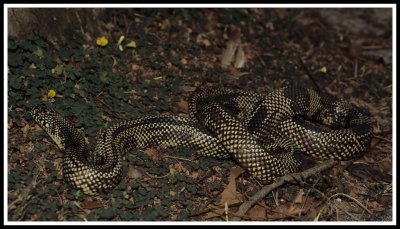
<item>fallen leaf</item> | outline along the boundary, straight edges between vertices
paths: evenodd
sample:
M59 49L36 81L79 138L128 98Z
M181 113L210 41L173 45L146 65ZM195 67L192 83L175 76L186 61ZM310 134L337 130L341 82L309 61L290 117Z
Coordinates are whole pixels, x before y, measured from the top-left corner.
M178 162L174 164L169 168L172 169L177 172L181 172L185 169L184 168L181 162Z
M127 174L127 177L133 179L138 179L142 177L143 175L143 173L137 168L133 166L129 166Z
M177 193L176 192L171 190L169 193L169 195L173 197L177 195Z
M205 219L209 219L222 216L223 215L225 211L224 208L222 208L218 207L218 209L214 209L206 214Z
M101 115L101 118L106 121L109 122L113 121L112 120L111 118L105 115Z
M11 119L9 119L8 122L7 128L10 129L13 127L13 123Z
M220 204L225 205L223 204L228 203L228 205L236 204L242 202L238 197L238 195L236 189L236 179L239 175L243 173L245 171L240 167L234 167L236 168L231 169L229 178L228 179L229 183L221 194Z
M189 176L194 179L197 179L199 176L199 172L195 171L192 171Z
M213 175L211 176L206 179L206 183L210 183L219 182L221 181L221 177L215 176L217 175Z
M137 70L141 67L137 64L131 64L131 69L133 70Z
M104 207L103 203L100 201L96 200L92 201L88 200L86 200L82 202L82 207L85 209L90 209L88 210L100 208Z
M289 204L281 205L277 206L276 208L272 210L272 214L267 214L267 218L270 220L278 220L290 218L296 218L305 210L300 207L296 205L294 205L287 203Z
M170 23L169 19L167 19L163 20L160 24L160 26L162 30L169 29L171 27L171 23Z
M240 37L240 30L234 32L230 40L227 43L225 51L224 49L221 65L224 68L228 68L233 61L237 52L237 50L241 42Z
M211 44L209 40L208 39L204 39L203 41L202 39L202 42L205 47L209 47Z
M353 92L353 87L348 87L346 88L342 91L346 94L352 94Z
M186 113L190 112L189 111L189 106L187 101L182 98L181 97L179 103L178 101L178 106Z
M26 138L29 132L30 128L30 127L27 123L25 126L21 128L22 134L23 132L23 137Z
M186 65L188 63L186 59L184 58L182 58L180 62L182 63L180 64Z
M172 165L168 166L170 167L169 175L170 174L171 176L177 173L179 173L183 171L187 171L186 170L179 161L178 163L176 163Z
M257 220L262 220L266 218L266 213L265 208L262 207L258 205L256 205L250 209L248 213L248 215L252 218L250 219Z
M235 61L234 66L236 68L242 68L244 67L247 60L243 49L242 46L243 45L239 45L239 46L236 53L235 57Z
M153 148L149 148L145 150L144 153L154 161L158 160L159 158L158 151L155 149Z
M303 203L303 193L304 195L303 189L300 189L297 194L294 201L295 204L299 204Z
M370 203L369 201L367 205L369 209L374 209L380 207L380 204L376 201L371 201Z

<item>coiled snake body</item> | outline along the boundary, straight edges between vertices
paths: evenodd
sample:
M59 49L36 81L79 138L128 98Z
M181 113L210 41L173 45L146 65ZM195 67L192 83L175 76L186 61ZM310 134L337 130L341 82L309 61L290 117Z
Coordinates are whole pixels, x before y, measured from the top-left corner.
M87 194L93 195L108 191L117 185L122 177L122 161L124 153L135 148L141 149L161 145L168 147L179 146L193 148L202 155L233 159L255 177L269 182L280 176L297 171L302 166L297 156L300 152L317 159L333 158L339 160L346 160L360 156L369 146L372 136L372 128L369 117L361 110L347 102L309 89L294 87L286 87L274 91L265 96L255 93L225 89L206 89L198 90L191 96L189 104L191 119L170 115L149 116L120 122L110 127L98 136L94 152L88 152L83 137L71 123L57 113L43 106L33 107L30 112L35 121L49 134L61 150L65 151L63 163L63 173L67 181Z

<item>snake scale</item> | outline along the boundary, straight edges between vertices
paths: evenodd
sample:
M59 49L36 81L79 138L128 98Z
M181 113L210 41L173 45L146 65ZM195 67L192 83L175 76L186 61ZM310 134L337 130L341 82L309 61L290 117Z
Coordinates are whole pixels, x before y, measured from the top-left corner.
M124 153L134 149L142 149L154 146L176 147L176 146L192 148L202 155L233 159L254 177L271 183L275 178L298 171L302 166L298 156L301 153L316 159L324 159L331 158L339 160L346 160L359 157L368 149L372 136L372 127L370 118L364 111L346 101L309 89L290 86L273 91L267 95L237 90L208 88L195 90L189 101L190 119L173 115L163 115L149 116L118 122L97 136L97 142L94 152L88 151L83 137L73 124L56 112L42 105L32 107L30 113L33 118L49 135L64 153L63 172L65 179L73 186L80 189L86 194L93 195L106 192L118 185L122 177L122 162Z

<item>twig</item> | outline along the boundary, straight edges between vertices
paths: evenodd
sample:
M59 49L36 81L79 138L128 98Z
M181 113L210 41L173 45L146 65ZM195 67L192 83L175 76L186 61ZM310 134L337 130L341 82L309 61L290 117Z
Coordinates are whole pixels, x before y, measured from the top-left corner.
M331 201L331 197L332 198L339 195L343 194L344 193L339 193L335 194L328 198L325 194L317 189L313 188L313 190L320 194L323 198L324 200L320 203L325 202L327 202L329 204L333 204L336 208L341 210L348 215L354 219L359 220L359 219L341 207L334 202ZM357 200L352 197L345 194L344 194L345 196L350 198L355 201L359 203L357 204L362 204L357 201ZM363 207L368 213L372 214L369 210ZM324 208L327 206L323 207Z
M356 58L355 61L354 74L354 78L357 78L358 74L358 61Z
M334 166L337 163L332 159L331 159L319 165L299 173L289 174L276 179L277 180L273 183L265 186L258 192L247 201L241 205L235 215L242 216L256 203L262 199L273 190L281 186L286 183L307 178L330 168Z
M229 210L227 202L225 202L225 209L224 207L225 211L225 221L229 221L229 216L228 212Z
M113 113L114 113L115 116L120 119L123 118L117 113L122 113L124 112L117 111L115 110L107 104L102 100L98 98L96 98L96 100L105 106Z
M381 45L372 45L370 46L364 46L360 47L362 48L362 51L367 51L376 50L385 49L389 48L389 47Z
M188 161L193 162L195 162L193 160L185 158L180 157L172 156L165 155L164 157L169 158L180 160Z
M382 137L375 135L373 137L381 140L386 142L391 143L392 141L383 137Z
M370 214L372 215L373 214L369 209L356 199L353 197L343 193L339 193L335 194L330 197L329 198L329 199L333 198L337 196L341 196L346 197L354 201L355 202L361 207L365 210Z
M369 150L372 151L377 145L383 141L383 139L390 134L391 134L391 130L390 132L383 132L382 131L383 135L382 137L378 137L376 133L374 133L373 137L376 137L378 140L375 144L371 146Z
M374 137L376 135L387 135L392 133L392 130L383 130L385 131L373 132Z

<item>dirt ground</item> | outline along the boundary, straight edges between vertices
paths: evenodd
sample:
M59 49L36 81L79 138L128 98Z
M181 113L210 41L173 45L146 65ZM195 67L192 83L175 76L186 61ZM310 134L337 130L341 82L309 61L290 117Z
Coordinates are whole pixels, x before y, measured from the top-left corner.
M392 9L355 8L337 9L108 9L102 19L113 24L113 33L106 35L109 45L101 46L94 41L87 45L72 40L70 46L56 50L38 35L26 41L9 40L8 111L8 220L16 221L225 221L233 218L239 206L263 187L246 173L240 175L232 161L197 156L189 149L176 150L150 149L128 153L124 164L126 176L113 192L95 197L87 196L69 186L62 177L62 154L55 144L27 114L28 107L42 103L52 107L70 120L85 133L90 147L94 147L96 132L118 121L152 114L174 114L188 117L187 99L196 88L213 86L253 91L265 94L287 85L310 87L347 100L369 112L373 120L374 137L369 150L360 159L339 163L332 168L300 183L291 183L274 190L250 209L240 220L249 221L392 221L392 153L393 82L392 71ZM125 35L124 49L120 50L117 44L121 35ZM135 47L125 46L129 41L135 41Z

